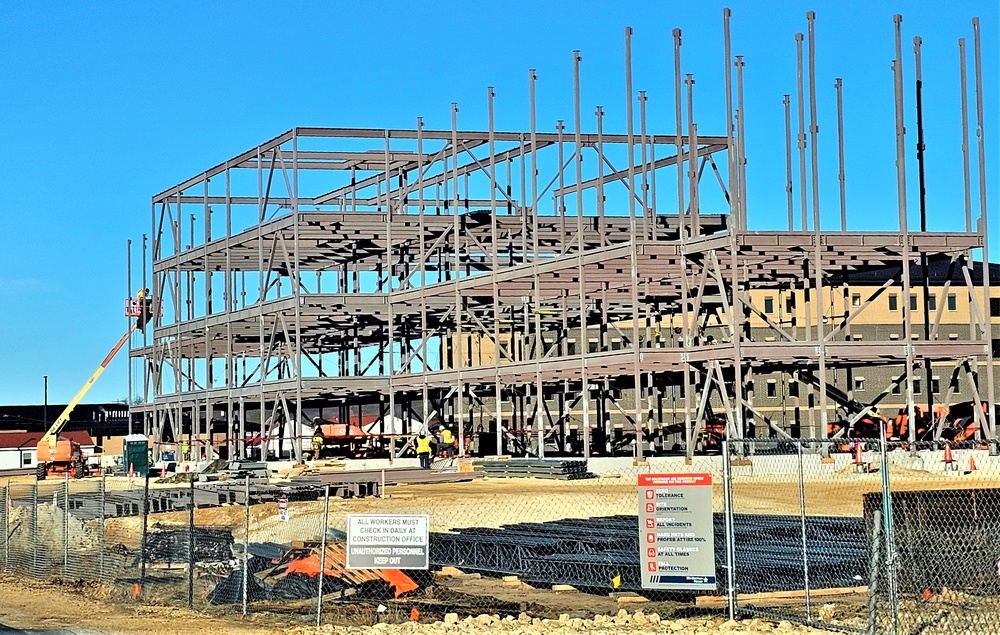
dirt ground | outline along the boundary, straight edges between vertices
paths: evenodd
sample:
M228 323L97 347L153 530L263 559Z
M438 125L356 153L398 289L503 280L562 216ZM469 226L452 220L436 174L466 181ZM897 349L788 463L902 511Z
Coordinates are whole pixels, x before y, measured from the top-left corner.
M205 616L184 609L139 605L121 605L106 602L106 593L98 586L82 585L55 585L7 575L0 575L0 624L13 628L50 630L72 628L74 633L100 634L161 635L175 634L184 635L202 634L206 632ZM210 632L220 635L276 635L284 632L282 627L258 625L254 620L242 621L238 620L212 619Z

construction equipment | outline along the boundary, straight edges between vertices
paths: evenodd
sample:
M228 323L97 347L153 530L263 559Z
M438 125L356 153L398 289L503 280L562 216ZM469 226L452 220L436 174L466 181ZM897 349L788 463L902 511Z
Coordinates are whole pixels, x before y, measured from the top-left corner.
M128 340L131 335L140 325L137 320L120 339L38 442L37 449L36 478L42 480L49 476L60 476L68 474L74 478L81 478L90 474L93 470L86 464L79 444L69 439L58 436L68 422L71 413L87 393Z

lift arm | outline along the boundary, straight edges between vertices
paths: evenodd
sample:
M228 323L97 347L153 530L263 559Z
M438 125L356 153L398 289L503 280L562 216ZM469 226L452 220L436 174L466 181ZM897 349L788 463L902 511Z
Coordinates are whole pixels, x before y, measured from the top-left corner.
M138 326L138 322L134 322L130 328L116 344L94 372L73 398L40 440L39 445L47 441L50 447L55 447L59 434L69 419L71 413L108 366Z

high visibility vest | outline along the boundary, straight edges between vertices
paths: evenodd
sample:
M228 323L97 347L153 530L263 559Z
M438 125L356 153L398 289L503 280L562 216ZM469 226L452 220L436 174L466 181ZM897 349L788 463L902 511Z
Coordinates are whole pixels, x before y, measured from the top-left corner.
M431 453L431 441L430 437L425 436L425 437L417 439L416 448L417 454Z
M451 431L446 428L442 433L442 440L445 445L451 445L454 441L454 437Z

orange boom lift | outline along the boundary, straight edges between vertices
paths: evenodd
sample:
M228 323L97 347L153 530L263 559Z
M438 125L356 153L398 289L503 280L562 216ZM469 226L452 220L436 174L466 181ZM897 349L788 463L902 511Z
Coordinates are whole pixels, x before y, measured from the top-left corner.
M60 476L68 474L74 478L81 478L89 474L89 469L85 461L79 443L58 435L68 422L71 413L122 348L136 329L143 327L150 317L149 302L141 297L138 302L130 298L126 304L126 316L139 318L121 338L39 441L37 445L37 457L36 476L39 481L49 476Z

